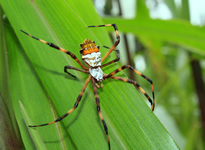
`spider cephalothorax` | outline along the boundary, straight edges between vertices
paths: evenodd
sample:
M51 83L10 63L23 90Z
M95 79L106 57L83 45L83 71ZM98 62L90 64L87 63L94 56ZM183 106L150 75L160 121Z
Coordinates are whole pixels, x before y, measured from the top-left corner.
M83 41L84 42L80 44L81 47L80 52L82 55L91 54L89 53L95 52L99 52L99 46L97 45L95 45L95 41L91 41L90 39L86 39Z

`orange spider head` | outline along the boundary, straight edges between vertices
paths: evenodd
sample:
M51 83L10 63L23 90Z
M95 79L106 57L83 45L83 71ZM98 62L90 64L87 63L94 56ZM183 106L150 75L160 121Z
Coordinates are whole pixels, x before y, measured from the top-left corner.
M97 67L101 66L101 53L99 51L99 46L95 45L95 42L90 40L91 39L85 39L83 43L80 45L81 47L80 51L82 60L83 60L85 64L89 67Z
M83 56L84 55L90 54L94 52L99 52L99 46L95 45L95 42L90 40L91 39L86 39L83 41L84 42L80 44L81 47L80 52Z

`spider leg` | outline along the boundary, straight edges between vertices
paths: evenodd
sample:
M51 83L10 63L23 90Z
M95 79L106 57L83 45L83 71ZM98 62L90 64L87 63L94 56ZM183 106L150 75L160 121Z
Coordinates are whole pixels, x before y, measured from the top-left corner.
M69 66L65 66L64 68L64 72L70 75L75 78L77 77L67 71L67 69L73 69L74 70L83 72L89 74L89 71L77 68Z
M88 70L88 68L84 66L74 54L69 51L66 50L52 43L50 43L41 39L35 37L22 30L19 30L24 33L32 38L33 38L45 44L49 45L49 46L61 51L71 56L83 69Z
M155 103L154 93L154 89L152 80L147 77L138 71L133 68L133 67L129 65L125 65L117 69L109 74L104 76L104 79L111 78L118 80L120 80L126 82L131 83L141 91L146 97L149 101L150 102L152 111L154 111ZM120 77L112 76L115 74L123 70L124 69L125 69L128 68L133 71L137 74L144 78L149 82L150 82L152 90L153 100L152 102L151 98L148 95L140 86L137 82L130 79L128 79Z
M117 50L114 49L115 52L116 50L117 56L117 58L101 66L102 69L104 67L111 64L120 60L120 52L121 51ZM109 49L110 49L110 48L106 46L102 46Z
M29 125L29 127L39 127L49 125L57 122L62 120L63 119L71 113L76 109L81 99L88 84L91 79L91 75L89 75L89 76L85 82L85 83L78 97L76 102L75 103L73 108L72 108L65 114L54 121L49 123L38 125Z
M115 30L117 40L116 41L113 45L101 60L102 63L107 57L115 48L119 43L120 42L120 38L119 33L117 27L117 25L115 24L107 24L106 25L102 25L90 26L87 27L102 27L113 26Z
M92 84L93 88L96 101L97 106L97 110L100 118L103 124L105 133L106 133L108 144L109 150L110 150L110 142L108 132L107 126L105 122L101 112L100 109L100 105L99 96L97 92L96 83L93 77L92 80Z

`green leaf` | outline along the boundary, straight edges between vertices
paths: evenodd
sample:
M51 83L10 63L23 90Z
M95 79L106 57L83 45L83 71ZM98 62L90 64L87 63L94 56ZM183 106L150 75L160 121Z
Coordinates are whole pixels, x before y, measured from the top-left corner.
M141 39L145 38L150 40L154 40L163 43L163 42L167 42L181 46L193 53L199 54L200 55L205 56L205 47L204 43L205 39L205 34L203 34L205 31L205 27L200 27L191 25L188 21L178 20L161 20L143 19L139 18L130 20L119 19L109 18L105 18L102 20L106 23L107 23L111 21L115 22L118 26L120 31L124 32L126 33L131 32ZM147 45L149 44L144 43Z
M12 103L9 86L9 69L8 71L9 66L8 61L7 50L5 42L4 26L3 21L3 17L1 17L0 24L0 119L0 127L1 125L0 132L0 149L18 149L22 148L22 147L18 130L12 105ZM3 16L3 13L1 5L0 8L0 16Z
M24 115L28 116L26 122L30 123L29 117L35 125L51 122L72 108L79 94L88 75L71 70L70 72L78 77L75 79L63 72L64 65L80 68L78 64L69 56L50 47L20 32L20 29L25 31L34 36L53 43L70 51L80 58L79 45L84 39L89 38L95 41L101 48L102 56L108 51L102 47L104 45L111 47L112 44L105 28L98 28L88 29L87 25L95 25L104 24L96 13L92 3L88 0L70 1L44 1L38 0L32 1L22 0L18 1L12 0L1 0L1 4L12 26L7 26L6 32L7 38L7 45L9 53L9 63L10 83L13 105L19 128L21 133L22 139L26 149L34 149L43 142L48 149L108 149L107 139L100 119L97 112L92 86L89 84L77 109L67 117L60 122L52 125L41 127L35 129L31 128L30 131L37 130L38 133L33 134L31 138L26 125L23 119L19 105L19 101L21 101ZM101 103L101 107L102 113L107 124L112 149L179 149L172 138L153 113L142 98L133 85L126 83L110 79L103 81L104 87L98 90ZM109 73L119 67L116 63L104 69L104 73ZM112 54L106 61L113 60L117 55ZM126 76L122 73L119 73L120 76ZM38 139L38 134L42 138Z
M42 139L47 148L50 149L54 148L55 149L69 149L72 145L71 141L67 135L67 132L61 132L62 128L65 130L65 127L62 127L62 125L56 124L47 128L39 128L39 134L41 137L41 139L38 139L38 133L31 137L24 120L19 105L19 101L21 101L28 111L30 115L33 119L33 122L44 122L46 117L46 119L50 120L54 120L57 116L53 110L53 105L49 98L47 93L33 67L31 63L22 48L12 29L7 27L6 30L7 45L9 52L10 76L10 84L14 109L17 120L22 137L23 142L27 150L28 149L34 149L38 148L43 149L44 145L40 145L38 141ZM45 114L45 118L38 117L43 115L41 114ZM31 128L30 131L32 133L35 129ZM65 137L62 143L61 141L62 137ZM59 142L53 142L57 140ZM34 139L34 144L33 142Z
M35 141L35 145L37 149L42 150L43 150L47 149L40 136L38 133L38 131L31 128L28 128L31 136L32 136L33 141ZM28 126L28 122L30 124L33 124L27 112L27 111L21 102L19 100L19 105L25 121L26 121L26 125Z
M180 11L179 8L179 6L176 6L176 5L175 1L165 0L163 0L166 5L170 10L172 14L173 18L179 18L181 15L179 11Z
M137 3L136 8L137 8L136 15L137 18L141 17L142 18L151 18L149 16L149 12L148 8L147 8L144 0L138 0L137 2L136 0L136 5Z

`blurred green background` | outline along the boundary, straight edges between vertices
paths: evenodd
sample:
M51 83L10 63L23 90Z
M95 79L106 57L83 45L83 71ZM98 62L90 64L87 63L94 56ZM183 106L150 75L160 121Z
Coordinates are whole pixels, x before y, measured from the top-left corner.
M205 22L205 13L204 9L205 3L204 1L173 0L127 0L126 2L121 0L105 0L104 2L96 0L95 3L96 9L102 17L105 23L112 21L118 25L123 41L119 48L121 52L121 64L130 64L152 79L154 84L156 97L156 108L154 112L159 119L170 133L178 145L182 149L205 149L205 141L204 137L205 133L205 90L204 86L205 74L205 30L204 26ZM127 71L127 75L131 78L139 82L147 91L151 91L149 84L142 80L139 76Z

